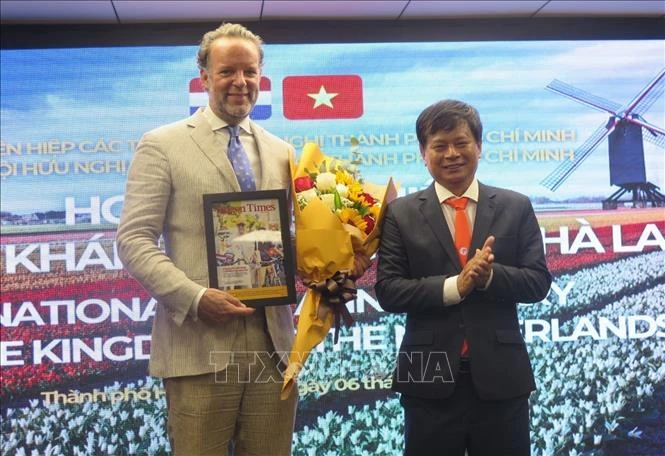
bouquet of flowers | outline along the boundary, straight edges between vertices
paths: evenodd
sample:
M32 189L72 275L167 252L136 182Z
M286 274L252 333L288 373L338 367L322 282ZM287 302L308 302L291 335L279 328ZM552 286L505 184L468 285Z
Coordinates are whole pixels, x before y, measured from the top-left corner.
M290 352L282 390L282 398L288 397L311 350L326 337L335 320L337 331L342 317L348 325L352 320L345 304L356 296L355 284L353 275L355 253L372 256L378 248L380 224L387 203L396 197L396 189L391 178L386 186L365 183L359 178L357 170L347 162L326 156L315 143L306 143L298 164L291 160L292 192L295 202L296 253L298 274L308 288L300 314L294 344Z

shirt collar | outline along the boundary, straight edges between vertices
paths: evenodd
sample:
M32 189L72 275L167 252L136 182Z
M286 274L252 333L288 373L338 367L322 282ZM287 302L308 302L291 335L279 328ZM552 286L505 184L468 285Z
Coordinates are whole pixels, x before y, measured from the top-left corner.
M213 131L216 131L227 127L229 124L224 121L215 114L208 104L203 111L204 116L210 125ZM251 135L251 129L250 122L248 116L239 123L240 128Z
M478 202L479 185L477 179L474 177L473 181L462 195L459 196L468 198L476 203ZM435 190L438 198L441 203L451 197L456 196L442 185L435 181Z

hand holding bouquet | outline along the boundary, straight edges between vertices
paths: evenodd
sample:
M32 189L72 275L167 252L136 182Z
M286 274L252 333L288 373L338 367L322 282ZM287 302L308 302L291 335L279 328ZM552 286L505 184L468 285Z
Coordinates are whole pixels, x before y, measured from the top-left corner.
M343 316L348 324L352 321L345 304L356 296L354 271L356 255L367 258L375 253L379 246L380 223L386 204L396 196L396 190L391 178L386 186L363 183L354 167L346 162L324 155L316 144L306 143L298 164L291 162L292 187L295 203L296 253L298 274L308 288L298 322L296 336L284 378L282 397L288 397L298 374L312 349L326 337L334 320L338 330L340 320Z

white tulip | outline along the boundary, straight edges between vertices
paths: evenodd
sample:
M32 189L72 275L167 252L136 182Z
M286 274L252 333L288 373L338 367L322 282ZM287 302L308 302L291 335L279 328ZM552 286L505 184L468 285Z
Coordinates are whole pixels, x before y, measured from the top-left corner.
M322 192L335 190L336 185L336 178L335 174L328 172L324 172L317 175L316 180L316 187Z
M307 204L314 199L318 197L316 189L312 188L307 190L297 193L297 199L299 203L303 206Z

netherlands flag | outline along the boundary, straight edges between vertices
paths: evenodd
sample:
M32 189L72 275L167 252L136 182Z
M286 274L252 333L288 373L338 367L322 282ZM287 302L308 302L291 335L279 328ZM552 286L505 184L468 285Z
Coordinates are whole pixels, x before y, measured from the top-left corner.
M259 93L257 102L250 114L251 120L264 120L270 118L272 113L271 82L269 78L262 76L260 80ZM190 115L194 113L199 107L205 107L208 102L208 96L201 82L199 77L192 79L189 84L189 95Z

